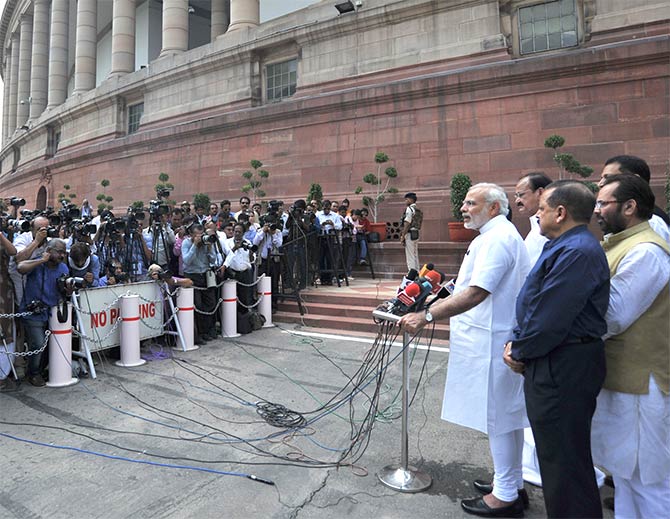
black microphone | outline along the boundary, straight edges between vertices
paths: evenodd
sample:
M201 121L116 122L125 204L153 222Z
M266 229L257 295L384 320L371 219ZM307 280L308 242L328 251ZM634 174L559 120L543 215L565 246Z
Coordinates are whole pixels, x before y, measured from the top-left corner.
M435 295L432 300L428 302L425 307L427 309L434 303L438 300L440 299L444 299L450 295L451 295L449 290L445 287L441 287L439 291Z
M413 281L418 277L418 273L416 269L410 269L406 275L403 278L397 290L397 294L399 294Z

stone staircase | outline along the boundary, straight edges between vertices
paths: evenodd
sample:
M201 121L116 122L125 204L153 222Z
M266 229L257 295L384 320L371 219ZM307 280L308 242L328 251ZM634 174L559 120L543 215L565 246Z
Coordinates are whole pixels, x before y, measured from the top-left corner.
M397 287L407 270L405 260L404 247L397 241L387 241L370 245L375 275L373 280L369 267L356 266L353 271L353 277L348 286L320 286L312 287L300 292L305 313L301 316L296 302L287 300L279 303L277 311L273 315L273 322L298 324L306 329L325 333L355 335L366 337L376 336L378 327L372 319L372 311L381 303L395 297ZM468 245L464 243L448 242L428 242L420 244L419 251L421 261L434 263L436 268L447 275L447 280L455 277ZM435 324L434 339L437 344L445 344L449 337L449 324Z

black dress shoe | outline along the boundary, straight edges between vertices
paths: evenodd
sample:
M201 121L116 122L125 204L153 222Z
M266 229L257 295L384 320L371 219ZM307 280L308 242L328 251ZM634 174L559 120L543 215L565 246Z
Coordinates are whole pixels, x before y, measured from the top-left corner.
M483 480L475 480L473 483L474 488L479 492L485 495L489 494L493 492L493 485ZM527 509L529 506L529 497L527 491L524 489L519 489L518 494L522 501L524 509Z
M520 518L524 517L523 505L520 498L515 501L510 505L502 507L494 508L489 507L481 497L461 501L461 505L464 511L470 514L486 517L501 517Z

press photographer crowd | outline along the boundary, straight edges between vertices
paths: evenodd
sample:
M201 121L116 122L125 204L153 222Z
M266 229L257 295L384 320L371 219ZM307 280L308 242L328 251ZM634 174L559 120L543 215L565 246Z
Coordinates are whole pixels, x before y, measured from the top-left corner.
M369 265L367 242L369 230L368 209L350 210L348 199L341 202L296 200L289 208L281 201L252 204L248 196L241 196L238 210L233 211L229 199L205 207L185 201L178 205L166 202L171 193L161 187L145 207L138 208L136 204L123 211L101 209L94 215L86 199L80 207L62 198L59 206L39 210L25 209L25 199L16 196L5 199L0 221L0 314L13 317L1 318L3 349L36 352L43 349L48 321L48 311L78 290L154 280L166 281L170 286L194 287L195 319L195 345L201 345L221 334L223 327L217 311L222 280L237 280L237 329L239 333L248 333L261 327L263 317L256 311L257 297L255 286L262 273L271 278L273 310L280 297L299 300L299 291L310 285L349 282L354 265ZM45 386L46 352L26 356L25 374L27 381L34 386ZM15 389L7 355L0 351L0 391Z
M548 517L603 517L594 463L610 471L615 489L616 517L666 517L670 501L670 219L656 204L646 161L625 154L606 160L597 189L575 180L553 180L539 171L520 176L512 198L498 184L478 183L468 189L460 207L465 227L480 233L470 243L455 281L450 282L430 264L420 267L417 246L423 216L414 193L406 193L400 231L409 270L395 298L375 309L375 316L398 324L408 338L437 321L449 320L450 350L441 419L487 433L494 470L493 480L475 480L474 487L481 496L460 501L465 513L487 517L523 517L529 501L523 481L541 485ZM281 298L293 298L300 305L299 291L309 286L349 283L354 265L373 267L367 242L374 241L367 209L351 209L348 202L297 200L289 206L273 199L264 207L243 195L235 212L229 199L208 205L168 205L169 192L158 188L156 198L140 209L131 207L122 214L104 210L93 216L86 200L80 208L65 200L58 209L26 210L23 198L10 197L0 222L0 324L0 391L14 389L10 358L15 346L28 352L24 375L31 385L44 386L45 357L43 353L49 309L74 293L94 292L83 289L155 280L162 286L193 287L195 310L195 344L202 345L224 330L216 310L223 300L218 291L228 279L236 280L237 332L248 333L262 326L255 283L271 278L273 306ZM528 218L530 229L524 239L510 218L510 197L517 215ZM602 242L595 235L593 221L601 228Z

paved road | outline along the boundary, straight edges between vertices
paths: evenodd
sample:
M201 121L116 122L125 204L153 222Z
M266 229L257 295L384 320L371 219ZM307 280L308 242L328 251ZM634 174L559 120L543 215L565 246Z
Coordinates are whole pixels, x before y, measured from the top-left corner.
M260 418L253 403L261 399L303 412L308 420L317 415L309 412L335 396L361 366L372 345L368 339L318 337L311 339L289 333L287 327L261 330L236 341L219 340L191 353L175 352L175 359L154 360L139 368L126 369L115 366L109 359L98 359L98 378L63 389L35 388L24 383L19 392L0 395L0 432L16 437L0 436L1 462L0 517L139 518L225 517L230 518L406 518L463 517L458 500L474 496L471 485L473 479L491 477L491 462L485 435L440 421L439 414L448 354L444 348L431 351L410 414L410 460L435 479L427 492L406 495L388 489L377 480L376 471L400 458L400 421L398 417L400 361L391 362L381 387L380 408L387 408L373 427L366 450L353 467L308 468L300 465L315 460L335 462L368 411L373 383L353 401L354 428L351 424L348 404L310 424L301 434L288 435ZM253 475L276 482L273 487L238 476L180 468L134 463L119 458ZM544 517L541 490L529 486L532 503L526 517ZM412 364L412 380L416 383L426 352L419 348ZM401 348L393 347L390 356L395 356Z

